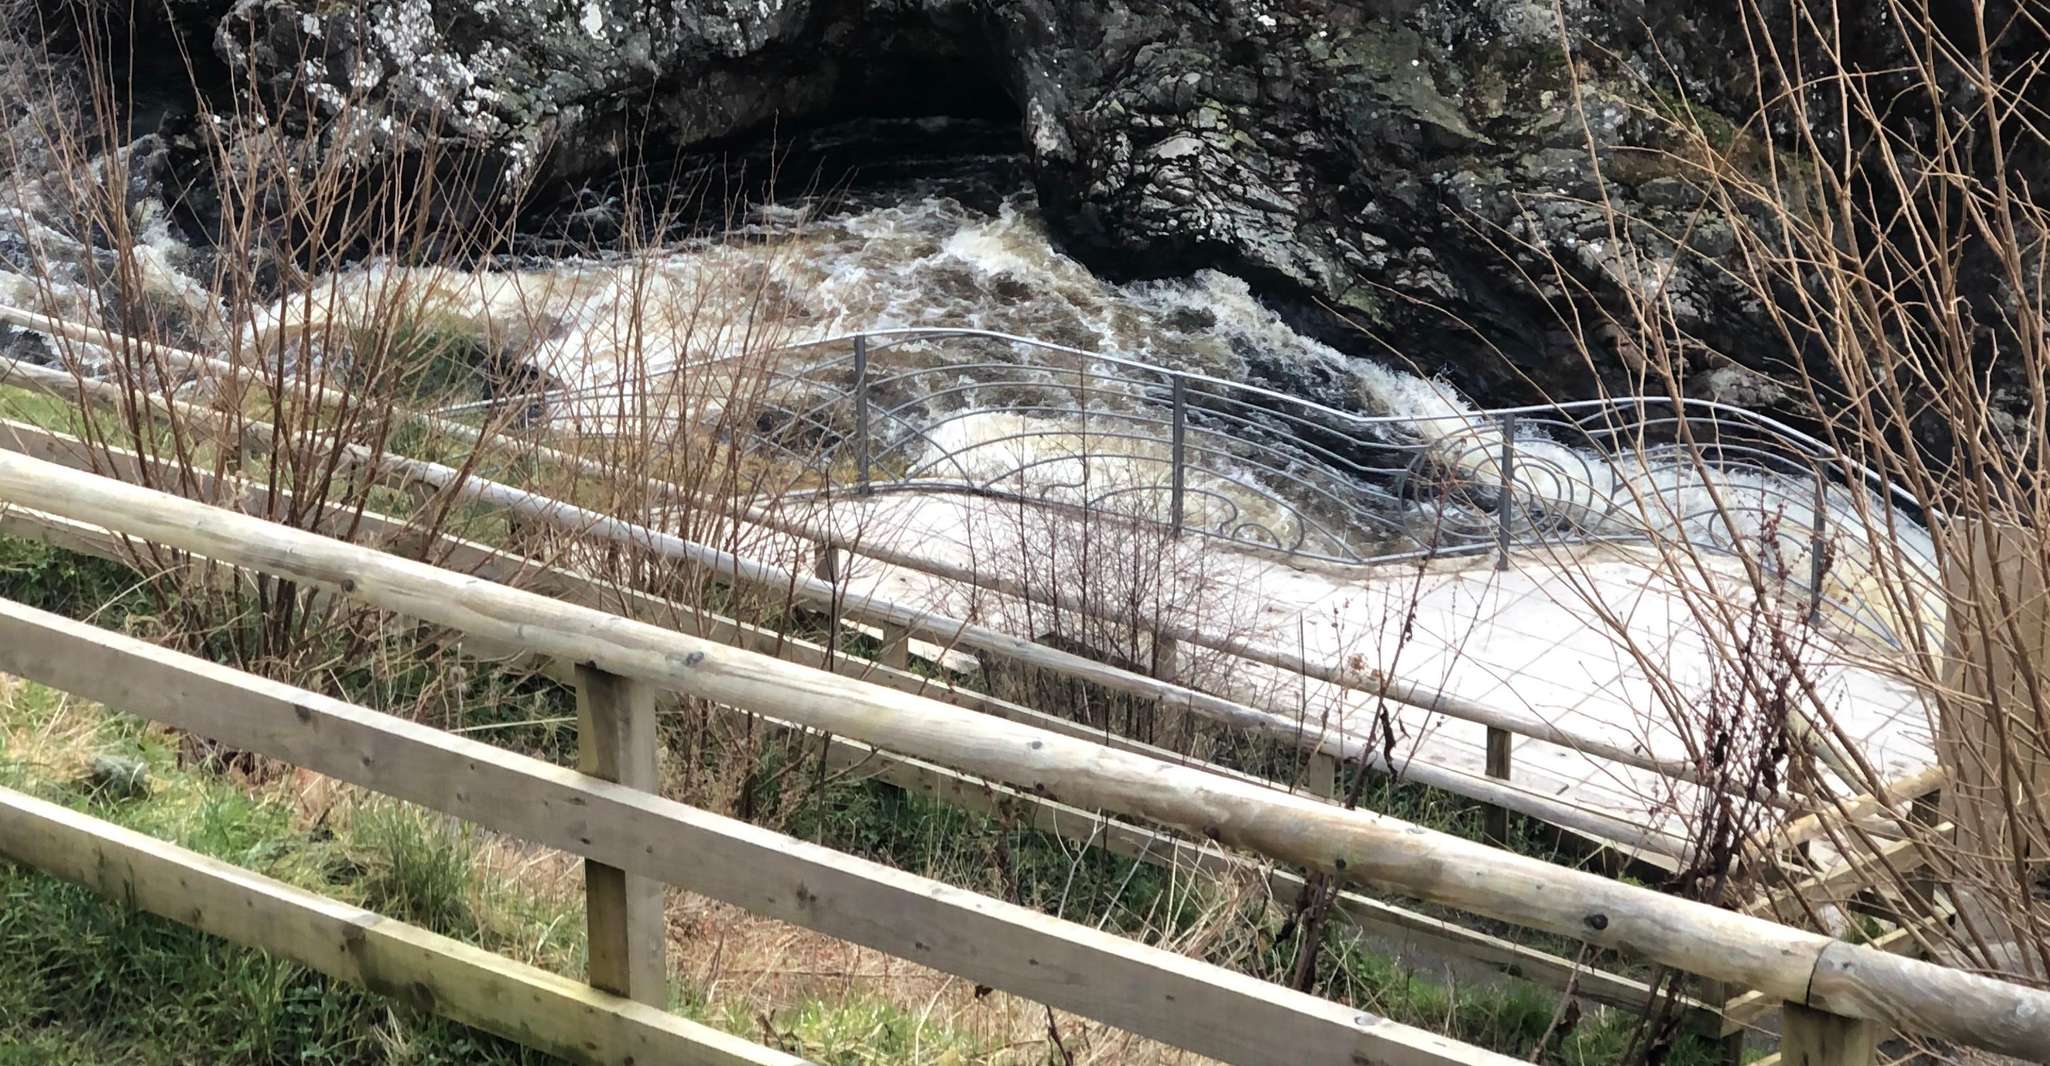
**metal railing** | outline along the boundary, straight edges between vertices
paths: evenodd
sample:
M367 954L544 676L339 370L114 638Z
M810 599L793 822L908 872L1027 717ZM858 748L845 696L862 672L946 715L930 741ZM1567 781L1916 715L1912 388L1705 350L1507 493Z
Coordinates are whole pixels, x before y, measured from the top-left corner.
M1923 509L1911 495L1815 437L1758 413L1722 403L1635 396L1477 411L1426 382L1412 399L1439 411L1362 414L1258 386L1026 337L973 328L914 327L841 334L785 346L749 372L765 375L746 448L813 472L806 492L957 493L1058 504L1160 524L1170 530L1327 563L1360 564L1493 552L1500 567L1516 552L1536 547L1665 539L1761 561L1776 578L1890 636L1888 625L1855 595L1827 595L1832 567L1854 566L1883 549L1863 537L1873 508L1889 505L1916 519ZM544 395L556 414L602 418L622 387L617 383ZM731 359L657 368L651 376L686 373Z

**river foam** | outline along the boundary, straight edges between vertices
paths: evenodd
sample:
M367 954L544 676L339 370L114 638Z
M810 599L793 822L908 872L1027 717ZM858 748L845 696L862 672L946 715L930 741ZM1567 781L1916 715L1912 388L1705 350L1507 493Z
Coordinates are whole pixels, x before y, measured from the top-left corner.
M218 327L221 339L255 353L296 351L337 323L345 331L404 307L421 322L538 369L557 390L552 415L599 428L618 424L639 395L684 368L719 366L793 343L860 330L943 325L1011 333L1229 381L1286 385L1310 379L1341 384L1319 400L1365 415L1401 420L1359 431L1364 443L1418 449L1446 474L1482 491L1501 482L1501 427L1446 382L1339 351L1297 331L1258 300L1244 280L1210 269L1179 278L1116 284L1098 277L1055 247L1029 192L1013 192L980 207L941 188L753 206L726 232L680 239L629 254L510 260L473 270L366 262ZM1838 488L1817 509L1811 486L1747 471L1716 473L1628 452L1597 456L1543 427L1527 425L1515 438L1514 494L1520 510L1579 533L1625 536L1678 531L1696 543L1720 543L1766 557L1798 581L1811 566L1808 531L1820 516L1831 531L1857 528L1872 500ZM1158 442L1083 434L1059 411L975 410L991 396L967 389L923 413L940 421L927 454L905 456L906 468L1070 500L1075 485L1135 485L1126 498L1164 501L1164 464ZM1252 512L1279 543L1300 538L1299 517L1272 503L1293 493L1311 521L1330 521L1301 498L1300 485L1329 498L1367 491L1344 471L1285 456L1286 487L1258 468L1224 466L1190 492L1194 523L1229 522ZM211 297L160 218L144 218L135 265L148 290L204 330ZM65 274L39 281L21 270L0 271L0 296L71 318L95 320L107 315L90 286ZM1485 525L1497 503L1482 492L1422 501L1412 519L1421 526ZM75 261L92 253L25 215L12 224L48 262ZM1134 412L1160 399L1125 396Z

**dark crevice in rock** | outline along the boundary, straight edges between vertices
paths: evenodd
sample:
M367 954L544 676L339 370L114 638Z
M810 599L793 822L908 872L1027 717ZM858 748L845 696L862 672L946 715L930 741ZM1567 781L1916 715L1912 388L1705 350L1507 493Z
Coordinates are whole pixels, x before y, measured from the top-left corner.
M213 49L212 35L234 0L34 0L26 21L15 28L24 40L40 39L49 51L107 71L118 98L124 101L126 136L129 141L155 131L167 117L192 113L199 100L223 101L229 98L230 74Z

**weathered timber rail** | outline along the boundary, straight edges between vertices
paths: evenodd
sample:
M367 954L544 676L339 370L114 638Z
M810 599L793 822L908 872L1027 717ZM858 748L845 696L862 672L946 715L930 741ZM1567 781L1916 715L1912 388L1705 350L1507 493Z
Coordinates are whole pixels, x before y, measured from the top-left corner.
M1987 979L1561 868L1366 812L1350 811L882 689L221 510L20 456L0 453L0 500L339 592L379 607L705 699L755 711L1078 803L1145 818L1354 883L1387 889L1619 949L1820 1012L2040 1060L2050 1056L2050 993ZM595 857L626 870L646 867L638 856L610 853Z
M1676 838L1604 812L1575 805L1501 779L1477 775L1416 758L1387 767L1384 749L1365 738L1303 720L1302 707L1276 703L1253 706L1028 640L982 625L870 595L854 596L831 581L756 560L437 463L351 446L339 449L345 463L390 483L420 485L496 509L517 521L699 567L725 580L795 597L802 604L854 621L898 630L945 647L966 647L1174 708L1184 708L1209 719L1370 766L1399 771L1411 779L1672 860L1684 849ZM1326 669L1311 672L1387 700L1482 724L1491 731L1520 735L1690 782L1699 778L1689 765L1572 734L1536 716L1509 714L1429 687L1386 676L1357 676ZM118 403L117 386L17 362L7 369L8 379L91 402ZM1283 653L1265 653L1191 633L1189 642L1281 666L1295 660ZM210 424L220 416L198 405L152 397L147 406L174 405L189 425ZM251 420L236 427L250 449L269 447L275 429ZM209 371L248 373L208 363Z
M1477 1051L1487 1063L1511 1061L1215 967L701 811L596 778L17 605L0 603L0 659L8 669L70 691L526 839L999 987L1232 1062L1351 1062L1454 1063ZM1262 1047L1274 1032L1285 1032L1292 1047ZM1231 1034L1228 1018L1258 1030Z
M504 584L516 584L588 606L611 610L860 679L1230 777L1245 775L969 690L946 686L896 667L821 647L784 633L763 629L442 533L425 540L409 525L369 511L347 511L318 528L353 526L355 539ZM1078 844L1173 869L1240 876L1246 861L1216 848L991 783L836 737L826 737L832 772L858 773L978 813L995 813ZM1657 997L1647 983L1352 892L1340 892L1333 915L1359 929L1452 960L1463 960L1624 1009L1642 1010ZM20 424L0 422L0 446L85 471L108 471L129 482L164 483L171 473L163 462ZM125 563L135 558L114 533L26 510L0 510L0 534L38 539L69 550ZM290 510L290 501L262 485L250 485L232 496L235 509L259 516ZM1277 899L1296 898L1303 887L1300 876L1272 868L1264 873ZM1714 1007L1687 1000L1699 1028L1723 1025ZM576 684L576 674L547 661L539 665L565 684ZM198 494L228 503L203 474Z

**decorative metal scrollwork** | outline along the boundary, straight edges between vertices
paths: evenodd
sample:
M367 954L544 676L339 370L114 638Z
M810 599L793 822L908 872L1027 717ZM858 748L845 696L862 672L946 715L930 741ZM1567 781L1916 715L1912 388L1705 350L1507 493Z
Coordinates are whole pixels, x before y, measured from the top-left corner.
M1176 531L1321 561L1349 564L1568 543L1675 538L1712 551L1745 554L1780 567L1792 583L1820 586L1830 538L1857 537L1861 523L1843 520L1865 502L1882 500L1920 515L1914 499L1812 437L1749 410L1704 401L1630 397L1493 410L1463 410L1448 401L1445 414L1369 416L1254 386L1023 337L976 329L912 328L869 331L791 345L767 368L749 448L811 469L820 488L884 492L949 491L1042 501L1159 524Z

